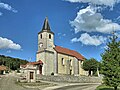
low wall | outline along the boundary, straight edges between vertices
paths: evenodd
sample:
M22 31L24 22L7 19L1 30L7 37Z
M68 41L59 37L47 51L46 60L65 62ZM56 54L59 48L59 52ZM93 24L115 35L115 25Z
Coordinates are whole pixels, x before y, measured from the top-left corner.
M45 81L49 81L62 82L71 82L84 83L101 83L102 82L102 78L100 77L93 77L79 76L47 76L41 75L37 75L36 77L36 81L44 80Z

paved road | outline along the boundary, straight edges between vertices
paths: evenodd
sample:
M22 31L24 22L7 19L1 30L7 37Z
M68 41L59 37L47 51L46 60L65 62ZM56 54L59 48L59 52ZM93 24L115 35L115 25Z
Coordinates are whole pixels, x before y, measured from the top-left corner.
M95 90L96 88L99 84L82 84L80 85L73 85L62 87L55 89L52 90Z
M67 83L63 84L65 83L61 84L62 85L58 84L58 86L48 87L42 90L95 90L97 86L101 85L99 84L101 83L73 83L69 84L71 83L65 84Z
M28 89L16 84L15 85L16 79L15 77L11 75L8 75L6 76L1 79L0 80L0 90L39 90L37 89Z

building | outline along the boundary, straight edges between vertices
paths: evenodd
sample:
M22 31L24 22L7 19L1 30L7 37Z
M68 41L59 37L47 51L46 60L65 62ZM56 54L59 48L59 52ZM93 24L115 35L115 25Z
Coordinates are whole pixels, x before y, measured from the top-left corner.
M6 66L1 65L0 68L0 74L6 74L7 68Z
M41 31L38 34L38 50L36 56L37 61L41 60L43 63L42 68L41 66L42 73L40 74L47 75L52 75L50 74L59 75L72 75L76 76L83 75L87 75L87 72L82 69L82 65L84 60L85 60L83 56L79 53L73 50L72 50L65 48L64 48L60 46L56 46L54 43L54 32L52 32L50 27L49 25L48 18L45 18L44 24Z
M21 80L27 80L27 82L35 82L36 79L35 78L36 74L42 74L42 68L43 62L40 60L36 62L30 62L25 65L20 65L20 72L22 73L22 77Z

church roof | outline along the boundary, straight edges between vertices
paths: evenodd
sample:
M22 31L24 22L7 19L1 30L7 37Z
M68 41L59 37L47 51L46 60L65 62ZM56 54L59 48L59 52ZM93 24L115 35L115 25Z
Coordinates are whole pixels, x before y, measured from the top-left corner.
M47 16L44 21L44 23L42 29L39 33L47 31L45 32L48 32L54 34L51 30L50 27Z
M65 54L75 57L79 60L84 60L85 58L79 53L73 50L72 50L58 46L54 46L56 47L54 49L59 53Z
M50 27L48 22L48 18L46 17L44 21L44 24L42 30L50 30Z

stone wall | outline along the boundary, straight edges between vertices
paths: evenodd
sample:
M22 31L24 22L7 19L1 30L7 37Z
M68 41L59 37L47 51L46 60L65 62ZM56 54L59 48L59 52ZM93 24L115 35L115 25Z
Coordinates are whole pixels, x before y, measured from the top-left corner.
M102 78L100 77L94 77L80 76L67 76L69 75L65 76L49 76L37 75L36 77L36 81L45 80L45 81L49 81L62 82L71 82L84 83L101 83L102 82Z

